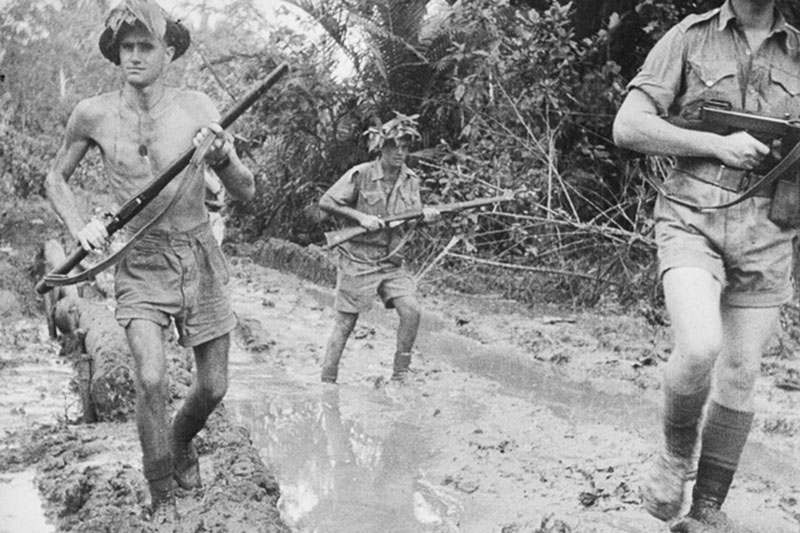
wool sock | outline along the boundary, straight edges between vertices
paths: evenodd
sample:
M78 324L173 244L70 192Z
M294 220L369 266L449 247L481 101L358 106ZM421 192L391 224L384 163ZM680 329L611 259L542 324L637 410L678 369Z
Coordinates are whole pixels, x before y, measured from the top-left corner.
M701 499L715 504L719 508L725 500L732 481L753 422L754 413L733 410L712 401L709 407L702 437L702 443L696 483L693 492L693 500Z
M687 394L681 394L665 383L664 430L667 451L674 456L684 458L691 458L698 438L698 427L705 403L709 394L709 387L707 386L695 392Z

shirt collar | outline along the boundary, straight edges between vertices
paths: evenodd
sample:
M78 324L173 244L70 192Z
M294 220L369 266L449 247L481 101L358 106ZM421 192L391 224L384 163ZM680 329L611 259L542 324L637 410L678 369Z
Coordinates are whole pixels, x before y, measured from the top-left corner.
M731 0L726 0L724 4L720 7L719 16L719 31L725 30L729 24L736 20L737 16L732 7ZM783 34L785 38L788 34L788 24L780 10L776 6L775 11L775 18L772 29L769 34L768 39L777 34Z
M380 157L374 160L373 167L373 171L371 181L375 181L384 179L384 173ZM404 163L399 172L398 181L404 180L411 176L411 171Z

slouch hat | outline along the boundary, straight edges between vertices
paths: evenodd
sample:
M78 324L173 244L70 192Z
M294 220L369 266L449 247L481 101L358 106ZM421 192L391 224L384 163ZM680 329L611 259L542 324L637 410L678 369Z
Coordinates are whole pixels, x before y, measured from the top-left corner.
M120 31L124 26L133 27L139 24L155 36L162 38L167 45L173 47L175 51L172 60L176 59L185 53L191 42L189 31L178 21L169 18L166 12L155 2L151 0L124 0L111 10L106 20L104 29L99 38L99 48L104 57L116 65L120 64L119 49L119 37Z

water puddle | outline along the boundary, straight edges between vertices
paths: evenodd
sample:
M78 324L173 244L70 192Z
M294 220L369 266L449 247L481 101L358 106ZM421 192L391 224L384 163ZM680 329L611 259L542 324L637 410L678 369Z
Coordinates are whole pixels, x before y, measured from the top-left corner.
M27 533L51 533L55 531L55 527L47 523L44 517L44 512L38 490L34 482L34 471L25 471L18 473L8 473L0 474L0 533L18 533L23 531Z
M340 386L318 384L318 360L330 325L322 310L331 305L329 294L309 287L289 305L278 297L270 302L253 293L237 298L237 312L260 322L277 344L262 354L253 354L234 343L231 353L230 385L225 403L240 424L247 428L257 449L278 480L282 493L280 505L283 518L300 531L456 532L470 520L470 494L425 475L451 460L436 449L436 432L475 420L488 405L513 405L516 397L526 409L545 409L571 428L606 426L609 431L632 434L646 442L658 441L659 404L634 395L605 391L554 373L552 365L534 363L518 347L498 344L485 345L449 331L446 323L434 316L425 316L417 341L418 349L432 360L444 363L461 377L429 375L425 385L397 389L374 380L387 373L385 340L379 336L350 341ZM800 473L789 459L756 442L750 442L743 457L743 471L790 486ZM393 332L397 322L394 314L376 310L365 315L360 322ZM431 411L442 406L438 427L433 425ZM519 417L520 423L531 423L529 418ZM505 398L494 403L492 395Z
M227 407L250 432L254 445L278 479L281 490L280 510L285 521L302 531L394 532L457 531L454 524L448 525L448 517L454 513L457 502L444 491L426 480L422 466L432 454L424 428L405 415L404 409L379 391L312 384L304 386L279 373L259 375L259 367L232 363L230 391L225 401Z

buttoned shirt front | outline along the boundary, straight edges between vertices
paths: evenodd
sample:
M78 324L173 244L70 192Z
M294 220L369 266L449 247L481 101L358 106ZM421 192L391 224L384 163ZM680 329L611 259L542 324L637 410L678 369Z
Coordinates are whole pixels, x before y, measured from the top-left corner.
M691 15L669 30L650 52L641 70L629 84L629 89L634 88L641 90L650 96L661 116L680 116L692 119L698 118L700 108L705 101L714 99L728 102L735 109L757 114L785 118L796 118L800 113L800 32L794 28L777 12L775 22L766 39L758 50L751 49L729 0L719 8L700 15ZM720 172L720 161L695 158L678 158L677 167L701 177L709 177Z
M422 210L418 176L404 164L394 184L389 183L384 173L380 158L376 160L358 165L346 172L324 195L339 205L351 207L363 213L385 218L389 216ZM353 260L369 264L387 259L390 254L393 259L401 258L400 250L402 239L406 231L405 224L396 227L363 234L343 244L344 252Z

